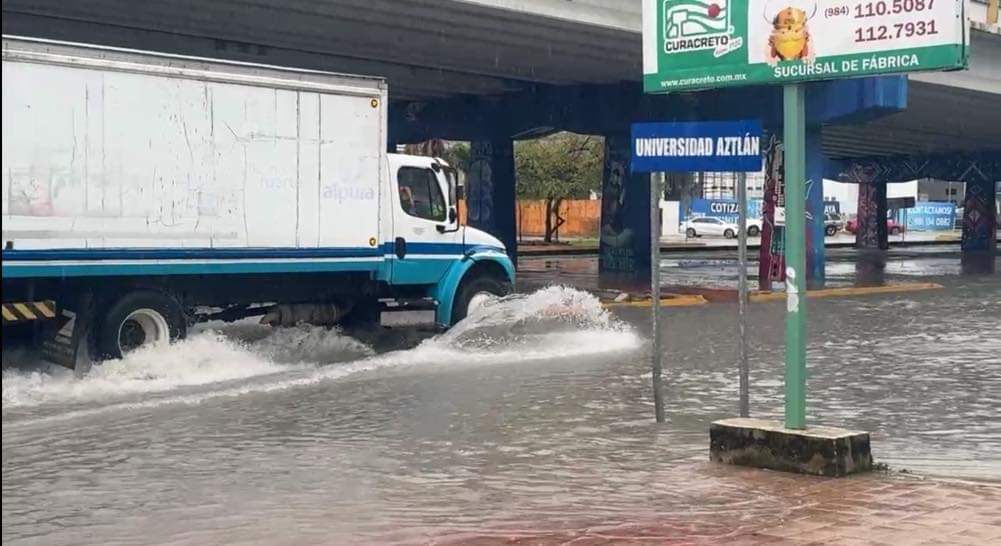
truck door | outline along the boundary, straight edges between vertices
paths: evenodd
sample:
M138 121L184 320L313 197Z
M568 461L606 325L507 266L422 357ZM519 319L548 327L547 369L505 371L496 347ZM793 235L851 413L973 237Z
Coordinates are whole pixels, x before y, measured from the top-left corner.
M387 254L392 262L391 273L392 284L433 284L438 282L453 263L462 256L462 233L459 227L456 207L449 182L443 171L433 158L407 157L405 161L394 161L390 159L390 173L392 177L394 239Z

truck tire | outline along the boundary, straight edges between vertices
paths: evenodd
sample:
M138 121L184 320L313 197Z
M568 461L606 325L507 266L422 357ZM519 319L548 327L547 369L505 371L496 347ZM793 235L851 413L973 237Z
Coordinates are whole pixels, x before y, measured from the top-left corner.
M452 325L456 324L467 316L470 310L481 304L483 296L504 296L511 292L509 284L501 281L492 276L479 276L462 283L459 289L453 305L452 316Z
M175 298L161 292L149 290L141 290L128 293L112 304L101 320L97 338L97 350L102 359L116 359L142 346L172 342L185 336L187 326L182 308Z

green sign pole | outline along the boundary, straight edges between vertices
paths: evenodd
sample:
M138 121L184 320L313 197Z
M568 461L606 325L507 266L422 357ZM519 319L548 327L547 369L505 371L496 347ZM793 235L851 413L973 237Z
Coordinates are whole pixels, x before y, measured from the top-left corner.
M805 429L806 351L806 284L805 189L806 185L805 128L805 90L802 84L786 84L784 88L784 154L786 243L785 248L787 304L786 327L785 412L785 427L791 429Z

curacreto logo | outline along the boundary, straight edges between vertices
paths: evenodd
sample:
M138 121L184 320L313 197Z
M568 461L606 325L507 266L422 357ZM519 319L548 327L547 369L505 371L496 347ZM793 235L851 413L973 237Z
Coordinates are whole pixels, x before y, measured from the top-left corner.
M663 11L664 53L679 53L703 50L714 50L714 56L719 57L740 48L743 41L740 37L732 38L735 29L731 23L731 11L730 0L664 0Z

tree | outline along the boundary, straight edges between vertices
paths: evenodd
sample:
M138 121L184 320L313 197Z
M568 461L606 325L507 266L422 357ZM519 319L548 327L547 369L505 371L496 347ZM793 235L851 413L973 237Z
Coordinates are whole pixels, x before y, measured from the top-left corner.
M465 174L468 170L470 157L470 147L467 143L461 142L453 143L444 150L442 157L451 166Z
M515 143L515 161L518 197L545 200L545 242L552 242L555 237L558 241L558 230L566 220L558 212L564 200L570 198L587 198L591 192L600 190L603 160L603 143L600 137L586 136L569 133L559 133L545 138Z

